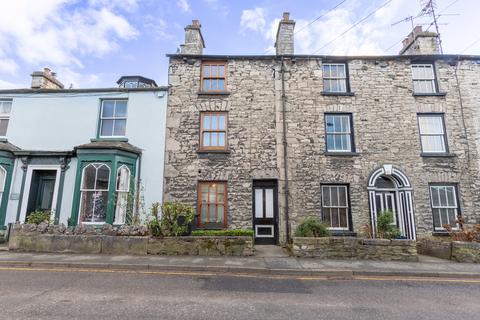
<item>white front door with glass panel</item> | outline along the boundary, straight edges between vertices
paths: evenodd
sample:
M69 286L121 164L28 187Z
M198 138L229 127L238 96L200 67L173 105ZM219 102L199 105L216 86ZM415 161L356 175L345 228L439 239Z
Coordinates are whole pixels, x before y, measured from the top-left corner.
M377 214L388 211L389 212L393 213L393 220L392 225L394 225L398 226L398 216L397 212L395 196L395 192L378 192L375 194L376 200L376 204Z
M253 195L254 199L253 210L253 221L255 237L255 244L276 244L277 240L276 211L276 186L254 186Z

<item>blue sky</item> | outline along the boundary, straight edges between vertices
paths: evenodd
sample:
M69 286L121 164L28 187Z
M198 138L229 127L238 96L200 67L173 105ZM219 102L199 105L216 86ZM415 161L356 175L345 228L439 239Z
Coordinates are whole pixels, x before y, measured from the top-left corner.
M164 54L175 53L184 38L184 27L194 19L200 20L206 45L205 54L271 54L278 21L285 10L291 12L291 18L296 20L295 52L305 54L396 54L400 48L400 42L411 30L410 23L391 24L408 16L417 15L421 8L420 0L346 0L334 10L328 11L342 0L172 0L1 0L0 5L0 88L17 88L30 86L30 72L48 67L57 72L59 80L67 87L71 85L75 88L100 87L112 87L121 75L137 74L155 79L159 85L167 85L168 60ZM440 21L449 25L440 24L444 53L480 54L480 20L475 16L480 9L480 0L437 0L437 11L441 14ZM366 20L330 45L324 46L352 25L387 2L387 4ZM418 18L415 23L429 23L429 18ZM309 26L305 26L320 15L325 15Z

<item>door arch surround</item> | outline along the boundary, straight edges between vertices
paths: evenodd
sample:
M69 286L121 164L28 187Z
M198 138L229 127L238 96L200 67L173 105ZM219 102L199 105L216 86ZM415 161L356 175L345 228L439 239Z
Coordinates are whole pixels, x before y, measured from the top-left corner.
M384 165L372 172L369 178L367 188L369 195L370 216L373 236L376 237L377 233L376 227L377 225L377 217L382 208L380 206L384 209L391 207L396 214L396 223L400 230L402 236L408 239L416 240L416 232L413 202L413 189L409 180L405 174L399 169L391 165ZM391 202L387 204L388 199L391 199Z

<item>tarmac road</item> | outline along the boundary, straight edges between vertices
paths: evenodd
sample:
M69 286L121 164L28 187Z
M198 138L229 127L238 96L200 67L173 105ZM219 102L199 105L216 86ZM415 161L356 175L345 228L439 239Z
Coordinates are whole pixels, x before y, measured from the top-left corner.
M0 319L218 319L370 319L416 319L478 319L480 312L480 279L451 279L379 278L360 277L353 280L329 279L316 277L271 276L248 274L178 273L172 272L150 271L108 270L104 269L92 270L52 268L26 268L0 267Z

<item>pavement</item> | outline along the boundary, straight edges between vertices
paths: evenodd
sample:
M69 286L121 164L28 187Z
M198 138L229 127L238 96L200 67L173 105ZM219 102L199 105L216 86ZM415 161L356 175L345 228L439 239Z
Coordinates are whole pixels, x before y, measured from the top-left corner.
M280 275L313 276L325 276L346 279L358 276L388 276L480 279L480 264L461 263L424 256L420 256L420 262L404 262L357 260L330 260L314 258L298 258L290 256L280 247L264 247L258 246L255 257L214 257L192 256L135 256L64 254L28 253L0 251L0 268L18 267L53 268L83 268L116 270L120 269L127 270L187 272L205 272Z

